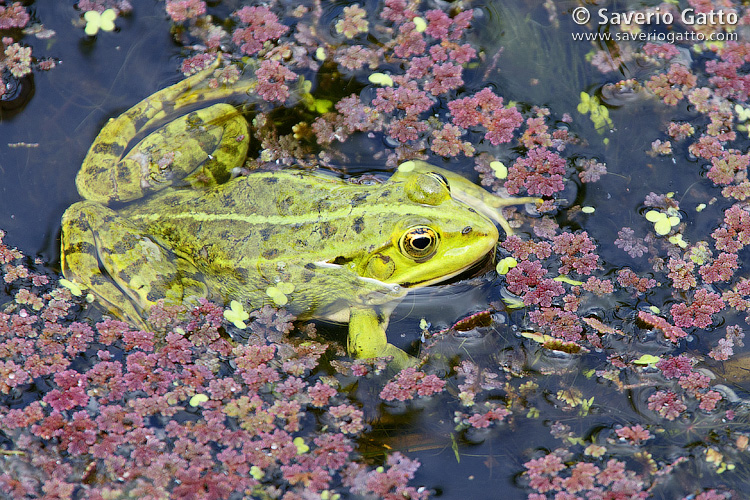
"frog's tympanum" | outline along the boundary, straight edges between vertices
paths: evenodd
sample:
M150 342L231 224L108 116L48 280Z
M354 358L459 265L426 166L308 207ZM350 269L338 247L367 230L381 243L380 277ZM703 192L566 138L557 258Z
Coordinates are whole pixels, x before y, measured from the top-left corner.
M399 366L408 363L408 355L387 342L385 331L391 309L410 289L444 281L463 272L493 252L498 239L497 221L508 234L511 230L499 211L501 206L538 201L532 198L500 199L459 176L421 162L407 162L384 184L356 185L328 175L293 170L258 172L230 179L232 170L244 163L249 141L247 122L234 106L225 103L201 104L252 90L252 83L237 84L232 88L210 88L206 83L215 65L143 100L118 118L109 121L95 140L75 181L84 200L69 207L62 219L62 264L65 277L86 286L110 312L144 329L149 310L160 298L169 303L193 303L201 296L225 304L234 299L250 309L281 302L300 318L325 318L349 323L348 351L356 358L393 356ZM144 137L129 150L131 141Z

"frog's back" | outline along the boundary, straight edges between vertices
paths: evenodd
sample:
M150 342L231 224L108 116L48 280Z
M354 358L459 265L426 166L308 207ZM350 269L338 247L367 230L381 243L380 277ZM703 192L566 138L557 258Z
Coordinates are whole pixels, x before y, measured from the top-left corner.
M208 260L233 262L235 267L251 266L254 260L293 259L299 255L308 260L327 260L325 254L336 251L336 245L349 242L362 246L365 224L364 218L353 216L353 209L359 205L371 203L369 198L380 195L378 187L349 184L333 177L302 172L260 172L237 178L223 185L204 191L191 189L171 190L127 209L126 217L143 226L144 232L161 238L179 254L196 262Z

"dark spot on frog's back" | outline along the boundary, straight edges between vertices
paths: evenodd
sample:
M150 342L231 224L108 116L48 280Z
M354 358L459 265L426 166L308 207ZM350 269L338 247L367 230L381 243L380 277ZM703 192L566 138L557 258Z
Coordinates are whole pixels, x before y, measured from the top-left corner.
M265 183L271 185L275 184L278 182L278 178L273 176L266 176L264 180Z
M118 181L125 183L129 180L131 173L128 169L124 168L117 168L117 177Z
M324 213L329 211L331 207L331 205L330 201L325 199L316 200L313 210L319 213Z
M197 112L194 111L186 115L186 120L189 125L195 127L201 126L205 124L205 122L200 116Z
M327 239L335 235L337 231L337 228L329 222L321 222L320 227L319 233L320 233L322 239Z
M270 237L272 233L271 229L269 228L264 228L259 231L259 235L260 235L262 241L267 241Z
M269 249L267 250L266 250L261 254L263 258L268 259L272 259L278 255L278 250L276 249Z
M94 153L99 154L110 155L118 157L125 151L125 147L115 142L98 142L92 149Z
M361 204L365 202L367 198L367 194L360 194L352 197L350 202L352 207L356 207Z
M352 229L356 232L354 233L360 234L364 229L364 218L362 217L357 217L358 218L355 218L353 223L352 225Z

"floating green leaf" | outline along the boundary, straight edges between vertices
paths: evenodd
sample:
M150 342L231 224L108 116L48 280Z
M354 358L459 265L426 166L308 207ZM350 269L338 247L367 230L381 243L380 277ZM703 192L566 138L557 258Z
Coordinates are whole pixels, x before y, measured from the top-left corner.
M501 275L505 275L511 269L517 266L518 263L516 259L512 257L505 257L498 262L496 268L497 272Z
M498 179L506 179L508 175L508 168L502 162L498 161L494 161L489 164L495 175Z
M372 74L367 78L371 83L383 86L393 86L394 83L391 77L384 73L377 72Z
M652 355L645 354L631 363L638 365L651 365L659 362L662 358Z
M118 15L114 9L105 9L102 13L92 10L84 13L84 19L86 20L85 33L90 36L94 36L99 30L106 31L113 31L115 27L114 21Z
M233 299L230 303L230 309L224 311L223 315L226 319L232 323L238 328L245 329L247 325L246 325L245 321L249 319L249 314L244 309L243 305L239 302Z
M192 396L190 400L189 401L189 405L193 407L196 407L209 400L208 396L204 394L197 394L193 396Z

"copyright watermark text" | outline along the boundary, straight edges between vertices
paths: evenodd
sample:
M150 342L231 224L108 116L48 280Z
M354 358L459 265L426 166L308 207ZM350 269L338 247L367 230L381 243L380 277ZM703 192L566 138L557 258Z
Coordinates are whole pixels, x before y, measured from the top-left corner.
M659 7L645 12L612 12L605 8L601 8L593 11L586 7L580 6L571 11L571 17L576 24L582 25L592 21L599 25L613 24L620 25L673 24L677 17L671 12L662 12ZM721 10L705 12L697 12L692 7L681 10L678 16L680 22L685 25L736 25L738 21L738 13L731 11L726 12Z

